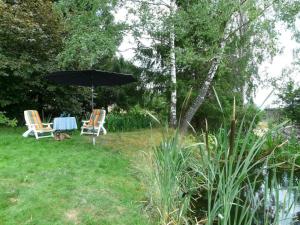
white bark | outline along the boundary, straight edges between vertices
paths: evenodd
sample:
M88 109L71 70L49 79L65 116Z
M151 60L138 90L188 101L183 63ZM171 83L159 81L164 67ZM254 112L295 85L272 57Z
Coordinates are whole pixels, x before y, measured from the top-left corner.
M203 85L199 88L197 97L196 98L184 116L182 121L181 124L180 129L181 133L185 134L195 114L204 101L206 95L219 67L221 60L223 56L227 40L230 32L229 31L231 27L231 20L225 27L223 36L221 40L220 47L220 49L217 55L213 58L212 63L206 78Z
M247 28L242 25L245 24L246 17L244 16L242 11L240 9L239 11L238 19L239 33L238 33L240 40L244 35L245 33ZM247 94L248 86L247 79L245 76L244 78L240 78L244 80L244 83L241 88L242 94L242 100L243 105L246 105L247 101ZM244 51L243 47L239 47L238 52L238 59L241 59L243 56L244 58ZM237 75L241 77L243 76L242 71L241 73L241 69L238 65L237 67Z
M176 111L177 97L176 82L177 84L176 77L176 64L175 45L175 33L174 26L175 25L171 24L170 37L170 65L171 85L171 92L170 111L170 124L172 127L176 127L177 123L177 115ZM175 0L171 0L170 3L170 17L173 18L175 10Z

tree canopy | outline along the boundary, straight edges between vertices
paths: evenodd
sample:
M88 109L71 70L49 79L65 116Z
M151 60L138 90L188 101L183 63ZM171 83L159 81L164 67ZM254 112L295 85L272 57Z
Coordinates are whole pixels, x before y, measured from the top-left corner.
M114 7L116 7L117 1L99 1L93 0L85 1L70 0L66 1L58 1L56 7L64 21L66 32L67 35L63 38L64 44L64 50L58 54L58 63L62 68L77 69L84 69L104 67L114 57L123 35L124 25L116 23L112 14Z
M97 88L95 102L101 108L115 103L121 108L128 109L137 105L158 113L158 116L174 123L181 118L182 130L187 130L190 124L194 126L201 126L206 117L210 123L221 121L224 116L229 115L234 96L242 111L253 103L253 92L256 82L261 76L258 72L259 65L267 58L271 58L279 52L276 24L282 23L295 34L295 39L299 38L296 23L299 13L299 0L249 0L185 1L131 0L125 2L121 0L98 0L18 1L8 1L0 0L0 81L1 85L0 96L0 111L6 111L10 117L22 118L22 111L29 108L41 109L46 115L57 114L64 111L79 115L90 109L90 90L86 88L64 87L47 82L43 77L48 73L57 70L101 69L118 72L132 73L140 80L137 85L112 89L104 88ZM118 48L128 33L134 36L136 45L134 61L129 62L117 55ZM126 6L132 22L117 22L115 16L117 10Z
M300 87L297 87L293 81L289 81L279 95L280 100L282 101L282 105L284 113L285 113L288 118L297 123L300 123Z

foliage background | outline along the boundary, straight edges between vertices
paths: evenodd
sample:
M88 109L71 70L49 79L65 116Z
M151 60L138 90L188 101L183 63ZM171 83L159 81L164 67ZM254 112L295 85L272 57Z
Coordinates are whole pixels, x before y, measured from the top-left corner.
M225 23L239 4L238 1L176 1L177 8L175 19L168 17L166 11L156 6L156 11L143 1L127 11L136 15L137 20L132 24L115 21L114 14L124 5L124 1L112 0L83 0L33 1L29 0L19 1L0 0L0 111L6 112L6 117L18 119L19 124L23 124L23 111L27 109L37 109L44 118L54 117L66 112L80 118L90 111L90 90L86 88L61 86L49 83L43 77L52 71L64 70L99 69L133 74L138 80L137 84L114 88L97 88L95 95L96 107L107 109L109 105L114 104L126 111L138 106L153 112L164 121L168 121L171 87L169 72L170 56L170 25L174 24L176 36L177 98L178 118L187 111L189 105L197 95L197 91L203 84L211 64L211 60L217 54ZM250 93L256 88L254 80L259 78L258 67L262 61L275 55L278 51L275 23L282 20L289 29L296 30L295 23L299 10L298 0L294 0L285 5L280 1L264 1L272 4L272 16L264 15L265 5L260 1L249 0L239 8L240 17L248 22L237 32L232 33L227 43L221 64L203 103L193 119L192 124L195 128L202 128L206 117L211 128L215 129L224 121L224 117L229 117L234 96L236 100L238 112L241 116L245 111L252 111L253 115L257 110ZM118 56L118 47L127 33L132 33L137 43L136 57L132 63ZM152 44L145 46L141 40L146 32ZM221 109L212 87L218 95Z

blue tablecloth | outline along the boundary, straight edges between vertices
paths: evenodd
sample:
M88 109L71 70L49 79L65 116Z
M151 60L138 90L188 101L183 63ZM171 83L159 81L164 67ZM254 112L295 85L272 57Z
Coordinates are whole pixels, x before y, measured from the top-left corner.
M77 125L75 117L56 117L58 118L54 118L53 125L53 129L56 130L70 130L77 129Z

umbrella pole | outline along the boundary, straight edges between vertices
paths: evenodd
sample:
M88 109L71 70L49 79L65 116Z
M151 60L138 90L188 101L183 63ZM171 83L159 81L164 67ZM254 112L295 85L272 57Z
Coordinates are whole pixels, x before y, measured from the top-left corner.
M94 126L94 113L93 115L94 107L94 99L93 101L94 95L94 87L93 84L91 90L92 88L92 125L93 123L92 131L93 135L92 133L93 139L93 144L95 147L95 141L96 143L95 139Z

